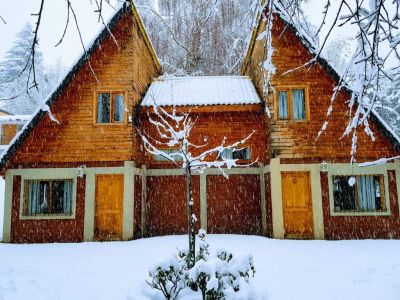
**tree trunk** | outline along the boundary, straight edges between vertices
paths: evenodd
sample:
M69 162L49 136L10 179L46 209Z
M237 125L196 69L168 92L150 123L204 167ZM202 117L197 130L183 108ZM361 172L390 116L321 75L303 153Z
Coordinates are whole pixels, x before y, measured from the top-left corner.
M193 218L193 200L191 182L191 169L189 164L187 164L186 167L185 171L186 181L186 193L187 201L188 223L188 234L189 242L188 263L188 267L190 268L194 266L195 262L195 218Z

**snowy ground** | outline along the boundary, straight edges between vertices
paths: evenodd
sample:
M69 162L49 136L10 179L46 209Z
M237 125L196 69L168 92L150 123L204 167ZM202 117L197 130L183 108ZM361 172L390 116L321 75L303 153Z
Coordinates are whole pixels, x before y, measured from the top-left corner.
M294 299L298 300L325 299L387 299L400 299L400 241L367 240L363 241L303 241L275 240L252 236L222 235L212 235L207 237L211 247L231 249L237 255L253 253L257 272L253 282L254 289L266 293L269 299L285 300ZM22 245L0 244L0 299L160 299L153 296L144 282L149 267L162 258L173 252L176 247L186 247L186 236L170 236L125 242L67 244Z

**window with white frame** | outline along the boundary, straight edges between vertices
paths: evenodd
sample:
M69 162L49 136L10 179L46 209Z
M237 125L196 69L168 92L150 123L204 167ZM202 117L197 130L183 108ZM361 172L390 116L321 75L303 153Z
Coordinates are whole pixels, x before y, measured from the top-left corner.
M334 175L332 178L333 196L334 212L384 212L388 210L385 203L384 175L366 175L344 176Z
M70 216L72 215L73 207L73 179L42 180L24 180L24 207L23 211L25 216L49 215Z
M244 147L246 148L234 149L224 149L222 153L220 155L220 159L233 159L246 160L250 160L251 156L250 149L249 147Z

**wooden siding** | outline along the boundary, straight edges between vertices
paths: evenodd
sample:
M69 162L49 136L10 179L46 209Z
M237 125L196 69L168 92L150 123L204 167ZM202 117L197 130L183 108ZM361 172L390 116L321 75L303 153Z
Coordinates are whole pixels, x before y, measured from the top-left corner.
M194 155L199 154L203 151L220 145L226 136L226 145L239 141L248 136L254 130L255 132L247 142L246 145L250 147L252 161L264 162L268 159L267 146L267 137L265 131L265 125L261 105L256 105L257 110L249 111L231 111L225 112L225 106L218 106L219 112L207 113L209 112L192 112L192 119L196 120L196 124L191 133L190 140L193 144L201 145L205 143L205 138L207 138L208 144L205 148L197 149L193 149L192 154ZM154 156L146 152L141 160L150 168L161 168L166 165L171 169L172 164L164 162L159 162L155 161ZM141 126L144 131L148 133L154 138L158 138L159 136L154 125L149 123L147 114L143 113L141 119ZM247 160L242 163L248 163Z
M1 127L1 137L0 144L2 145L6 145L10 143L11 141L15 136L17 132L17 125L13 124L2 124Z
M279 17L275 16L273 28L273 47L275 51L273 55L273 63L276 68L276 73L271 79L273 87L304 86L308 88L310 107L309 105L310 120L305 122L284 121L274 120L274 96L271 92L268 101L268 106L272 114L267 130L270 134L270 148L272 157L291 158L313 158L318 161L325 160L335 162L350 158L351 138L347 136L341 139L348 121L346 100L350 97L344 92L339 93L333 107L333 112L328 120L329 124L327 129L317 141L315 139L325 120L333 89L337 84L325 68L317 64L309 72L307 68L302 68L286 75L282 75L285 71L293 69L304 64L312 58L310 52L306 49L292 30L286 26ZM391 156L396 154L393 145L379 132L374 124L370 120L370 126L377 140L373 143L361 128L358 133L357 156L359 161ZM264 41L256 41L249 59L244 66L242 72L251 77L257 89L262 90L262 73L259 67L264 58ZM260 25L258 35L265 27L265 21Z
M119 50L111 37L107 38L91 57L90 62L100 83L96 81L87 65L83 67L53 105L51 111L60 123L53 122L47 115L33 130L10 161L9 165L51 162L100 161L119 161L134 160L136 155L133 145L135 136L133 127L131 123L106 125L102 124L95 124L95 97L96 91L113 90L125 91L127 95L125 102L128 116L132 116L134 112L134 107L140 100L152 79L160 73L155 65L136 23L131 15L126 14L119 22L113 32L118 42Z

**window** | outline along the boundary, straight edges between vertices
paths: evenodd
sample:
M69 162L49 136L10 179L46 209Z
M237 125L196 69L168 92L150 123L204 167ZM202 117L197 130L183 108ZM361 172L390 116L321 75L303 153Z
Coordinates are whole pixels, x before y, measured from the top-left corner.
M220 156L220 159L235 159L246 160L250 160L251 154L250 156L250 151L249 147L245 147L247 148L235 149L224 149Z
M97 123L105 124L110 123L120 123L124 122L124 94L120 92L108 92L104 93L98 93L97 98Z
M24 190L24 215L28 216L43 215L57 215L72 216L72 204L73 200L72 193L73 182L72 178L67 180L29 180L25 181Z
M285 90L278 90L277 103L277 116L279 120L306 120L306 96L305 89L296 88L290 89Z
M352 186L349 185L349 180L351 176L332 176L334 205L334 211L339 212L354 211L363 212L386 211L384 192L384 180L383 175L356 175L355 178L355 184Z
M159 150L169 155L179 152L179 149L161 149ZM155 155L154 157L156 161L171 161L165 157L161 155ZM172 155L175 161L179 161L182 160L181 156L176 155Z

